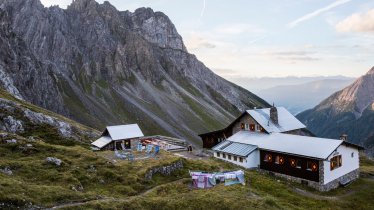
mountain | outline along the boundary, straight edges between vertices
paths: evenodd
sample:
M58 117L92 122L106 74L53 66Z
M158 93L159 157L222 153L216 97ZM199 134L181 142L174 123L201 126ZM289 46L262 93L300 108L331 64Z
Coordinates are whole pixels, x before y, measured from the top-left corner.
M258 91L258 95L262 98L269 102L273 102L278 105L286 107L292 114L297 114L305 110L310 109L317 105L323 100L335 92L345 87L355 80L352 78L344 78L340 79L326 79L314 81L296 85L285 85L277 86L270 88Z
M337 138L343 133L348 134L349 141L360 144L369 144L368 139L369 137L374 135L374 66L369 72L356 80L350 85L342 90L335 93L323 101L314 108L301 113L297 116L311 131L320 136L327 137Z
M99 4L93 0L76 0L66 9L55 7L46 8L37 0L0 0L0 81L2 87L17 97L75 120L86 125L99 129L107 125L123 123L138 123L147 135L154 134L162 134L185 138L199 144L196 134L224 126L243 110L248 108L269 106L265 101L248 91L216 75L193 55L188 53L181 37L173 24L166 15L148 8L141 8L132 13L128 11L119 11L108 2Z
M245 77L236 75L232 75L222 74L222 72L216 70L216 72L225 78L232 82L239 85L248 90L251 90L253 93L258 94L263 90L269 89L280 86L285 86L302 85L308 83L320 81L325 80L353 80L354 78L347 77L343 76L304 76L298 77L294 76L280 77Z

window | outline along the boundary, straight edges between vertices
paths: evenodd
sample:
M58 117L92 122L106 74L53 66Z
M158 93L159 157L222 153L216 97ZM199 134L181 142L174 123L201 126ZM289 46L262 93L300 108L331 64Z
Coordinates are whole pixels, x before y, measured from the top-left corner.
M220 157L220 153L218 152L216 153L217 157Z
M247 122L245 125L245 130L249 130L249 124Z
M258 124L256 124L256 131L261 131L261 126Z
M243 162L243 158L241 157L239 157L239 162Z
M275 164L279 164L279 160L280 158L278 154L275 158Z
M272 162L272 155L270 154L266 154L264 158L264 161L267 162Z
M279 155L278 154L275 158L275 164L278 164L283 165L284 163L284 157L283 157Z
M250 129L251 131L255 131L255 124L250 124Z
M352 152L351 155L352 159L354 156L354 152Z
M296 162L296 168L297 168L301 169L301 165L302 163L300 159L297 159Z
M290 159L290 163L291 167L296 167L296 160L294 159Z
M317 172L318 167L316 163L311 161L307 161L307 170L315 172L316 170Z
M342 166L342 159L341 155L337 155L339 156L336 156L330 159L330 169L331 171Z
M228 155L228 159L231 160L231 155Z
M223 158L226 158L226 154L224 152L222 155Z
M242 130L246 128L245 127L244 123L241 123L241 128Z
M234 156L234 161L237 161L237 156Z

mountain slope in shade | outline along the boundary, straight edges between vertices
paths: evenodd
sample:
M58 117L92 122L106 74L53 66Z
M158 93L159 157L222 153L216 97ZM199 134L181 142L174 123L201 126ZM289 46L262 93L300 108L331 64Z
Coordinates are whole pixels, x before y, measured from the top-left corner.
M342 90L335 93L323 101L317 106L314 108L301 113L297 116L302 122L306 124L311 131L318 135L325 137L338 138L341 134L346 133L349 137L349 141L360 144L369 143L367 139L374 134L374 66L368 73L359 78L350 85Z
M329 96L333 93L343 88L352 83L354 79L348 78L344 78L340 79L326 79L305 83L297 85L286 85L278 86L263 90L258 91L259 96L269 102L273 102L278 105L286 107L292 114L297 114L305 110L313 108L315 106L324 99Z
M128 11L119 11L107 2L99 4L92 0L75 0L66 10L55 7L46 8L37 0L1 0L0 5L1 28L0 33L1 50L0 65L0 78L2 86L14 95L95 128L101 129L106 125L125 123L139 123L146 134L164 134L198 141L196 134L210 130L220 128L232 120L241 111L248 108L269 106L264 100L236 85L227 81L216 75L201 63L195 56L188 53L181 37L168 17L160 12L155 12L148 8L141 8L132 13Z

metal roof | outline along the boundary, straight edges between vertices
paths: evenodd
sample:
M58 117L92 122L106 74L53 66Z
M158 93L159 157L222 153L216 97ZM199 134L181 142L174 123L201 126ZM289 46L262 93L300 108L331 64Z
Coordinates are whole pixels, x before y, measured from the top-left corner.
M108 126L106 129L113 141L114 140L119 140L133 138L139 137L143 137L144 135L141 130L137 124L128 124L130 125L126 125Z
M102 148L108 144L112 141L112 138L108 136L103 136L99 138L99 139L92 143L91 144L101 149Z
M248 156L251 153L256 149L257 149L257 146L253 145L240 143L229 141L225 141L221 143L212 148L212 150L219 152L227 153L244 157Z
M259 109L247 110L247 113L251 115L268 133L278 132L284 132L303 128L307 127L302 123L294 116L290 113L283 107L275 107L277 108L278 118L278 124L273 123L271 119L270 118L270 108Z
M227 141L230 141L245 144L258 146L258 148L266 150L274 151L308 157L320 159L325 159L344 142L341 140L331 139L312 137L295 135L279 133L263 134L265 133L246 131L240 131L230 137Z

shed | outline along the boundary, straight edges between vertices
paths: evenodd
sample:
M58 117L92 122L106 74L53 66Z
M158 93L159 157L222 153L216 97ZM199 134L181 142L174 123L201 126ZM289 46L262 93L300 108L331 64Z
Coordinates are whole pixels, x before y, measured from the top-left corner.
M93 146L101 150L109 149L110 150L117 149L115 148L130 149L131 147L131 140L134 140L144 136L144 135L140 128L137 124L128 124L130 125L125 125L107 126L106 128L99 139L92 143Z

